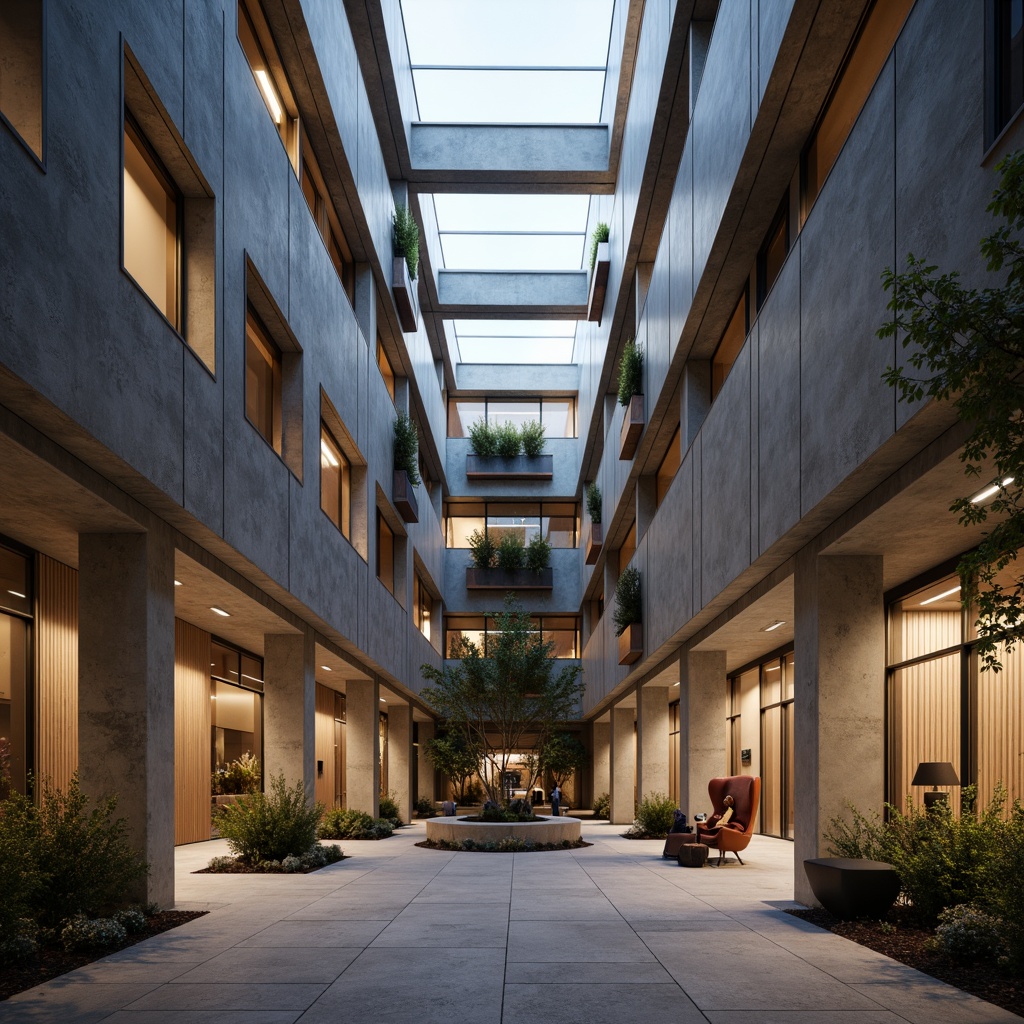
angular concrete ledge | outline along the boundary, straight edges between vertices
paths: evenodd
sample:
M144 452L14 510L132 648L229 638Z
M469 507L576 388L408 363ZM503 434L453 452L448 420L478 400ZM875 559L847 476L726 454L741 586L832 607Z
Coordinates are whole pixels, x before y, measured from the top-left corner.
M475 842L494 842L512 836L537 843L560 843L565 840L573 842L581 838L580 819L569 817L546 818L536 822L470 822L458 817L439 817L426 820L427 839L461 842L466 839L471 839Z
M511 313L522 310L526 316L562 315L585 319L588 297L588 275L586 271L473 271L439 270L437 274L438 312L450 317L465 312L467 316L481 316L480 308L484 307L493 312Z
M553 454L542 454L538 456L528 456L522 455L510 458L499 456L482 456L470 453L466 457L466 477L470 480L502 479L507 480L549 480L553 478Z
M527 568L511 570L506 570L499 568L488 568L466 567L466 590L508 591L513 590L553 590L553 568L547 567L538 572Z

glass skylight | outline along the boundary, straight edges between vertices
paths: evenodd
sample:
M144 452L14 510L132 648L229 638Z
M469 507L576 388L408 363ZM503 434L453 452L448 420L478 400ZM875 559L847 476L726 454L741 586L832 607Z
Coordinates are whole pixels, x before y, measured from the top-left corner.
M461 361L465 363L539 364L548 363L568 363L572 361L576 321L558 320L456 320L451 322L457 342Z
M613 0L401 0L420 120L436 122L490 123L599 123L606 73Z

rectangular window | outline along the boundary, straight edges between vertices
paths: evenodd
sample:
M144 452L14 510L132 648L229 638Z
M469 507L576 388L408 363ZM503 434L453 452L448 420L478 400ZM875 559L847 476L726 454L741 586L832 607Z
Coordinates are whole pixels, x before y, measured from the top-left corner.
M749 327L747 315L747 291L745 287L712 359L711 399L717 397L745 341Z
M670 442L668 449L657 472L656 485L656 506L660 506L668 492L681 463L681 430L677 427Z
M43 93L44 71L43 26L43 0L15 0L0 4L0 113L24 142L41 161L43 157Z
M470 547L469 537L475 532L486 533L498 544L505 533L513 533L527 545L540 533L554 548L575 548L578 543L578 506L573 502L460 502L448 504L445 531L447 548L466 549Z
M575 503L544 503L541 508L542 515L541 522L541 533L545 540L554 548L575 548L577 544L577 507Z
M236 794L243 791L233 773L228 773L229 766L240 759L249 757L262 761L262 714L263 664L260 658L243 652L227 643L214 639L211 644L210 694L211 704L211 768L214 774L214 788L218 794Z
M350 524L351 494L351 478L350 465L333 436L325 424L321 422L320 450L321 454L321 508L347 539L351 540Z
M758 295L757 309L761 308L782 267L789 249L787 197L772 226L758 257L757 269Z
M544 426L546 438L577 437L576 401L574 397L562 398L510 399L448 399L448 437L469 437L472 424L483 419L493 427L509 421L519 427L530 421L538 421Z
M395 375L390 362L384 349L380 335L378 332L376 350L376 358L378 367L388 392L393 402L395 401L396 393L396 388Z
M339 279L350 302L354 302L354 265L335 213L323 178L304 133L301 133L301 156L300 181L303 194Z
M520 428L527 422L539 422L541 418L541 404L539 399L533 400L489 400L487 402L487 420L490 425L495 426L510 423Z
M282 375L282 359L280 351L270 339L251 308L246 314L246 417L278 454L282 454L282 399L281 395Z
M1024 102L1024 0L990 0L989 7L990 68L991 88L989 143L993 141L1011 120Z
M29 557L0 544L0 745L7 749L9 780L0 775L0 799L7 797L6 786L23 794L28 792L28 777L32 769L31 756L31 724L33 699L31 670L33 593L31 587L31 565Z
M124 134L123 201L123 254L124 268L176 330L181 331L181 256L179 243L182 202L180 194L148 145L126 112Z
M637 541L636 521L634 520L619 551L618 564L620 574L625 570L636 551Z
M395 590L394 535L378 509L377 516L377 575L382 584L394 595Z
M432 597L422 580L420 575L417 571L414 575L414 621L416 626L427 640L431 640L431 627Z
M257 3L247 3L243 0L239 0L237 12L237 24L238 38L268 112L277 129L294 170L299 173L298 121L291 109L291 97L281 63L264 17Z
M893 47L914 0L876 0L858 35L811 139L804 158L804 183L803 216L805 220L858 117Z
M488 656L488 641L496 635L497 622L493 619L480 616L447 616L445 620L445 653L448 658L459 658L459 646L462 641L468 641L474 644L483 656ZM532 616L531 624L545 642L554 642L553 656L557 658L578 658L580 650L579 620L574 616Z

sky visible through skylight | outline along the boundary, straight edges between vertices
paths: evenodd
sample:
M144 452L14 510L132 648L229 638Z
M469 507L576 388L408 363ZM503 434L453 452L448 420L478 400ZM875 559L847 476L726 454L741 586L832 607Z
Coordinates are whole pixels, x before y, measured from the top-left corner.
M490 123L601 123L614 0L401 0L419 115L424 122ZM589 195L463 194L421 195L421 202L433 201L444 269L502 271L578 271L586 266ZM521 363L570 362L576 321L447 321L448 332L455 331L462 362Z

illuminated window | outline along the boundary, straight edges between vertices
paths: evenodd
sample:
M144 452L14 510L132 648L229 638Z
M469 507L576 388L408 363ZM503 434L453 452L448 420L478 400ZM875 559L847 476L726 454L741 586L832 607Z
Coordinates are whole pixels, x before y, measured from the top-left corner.
M378 509L377 516L377 576L381 583L393 594L395 593L395 546L394 535Z
M514 533L526 546L539 534L554 548L575 548L578 543L578 506L573 502L457 502L449 505L446 526L446 546L450 548L470 548L469 538L475 530L487 534L498 544L505 533Z
M660 506L665 497L678 470L681 462L681 433L679 427L677 427L670 442L668 449L657 472L656 485L656 506Z
M473 643L484 657L493 652L489 646L497 635L497 621L491 617L454 615L445 617L445 657L459 657L458 648L463 639ZM556 658L580 658L580 637L579 620L574 616L555 616L531 616L531 625L544 641L555 644L551 655Z
M281 406L282 360L280 351L271 340L250 307L246 317L246 417L278 454L282 454L282 423Z
M290 110L291 104L290 95L281 63L264 17L257 4L239 0L237 22L238 38L269 114L279 133L293 167L298 174L299 163L298 120Z
M816 128L804 156L804 188L803 217L807 216L855 123L892 48L914 0L876 0L863 26Z
M123 197L124 205L123 230L123 254L124 268L176 330L181 330L181 263L179 241L180 234L181 196L157 158L126 112L124 135Z
M38 158L43 158L43 0L16 0L12 2L0 3L0 114Z
M376 358L378 367L392 401L395 401L396 392L395 387L395 375L390 362L384 349L380 335L378 332L376 351Z
M519 427L530 421L540 422L544 427L547 438L562 437L575 437L577 433L576 414L576 398L562 398L502 399L450 399L448 405L448 437L469 437L471 425L481 419L492 425L511 423Z
M351 477L350 464L325 424L321 421L320 452L321 475L321 508L347 539L351 539L350 527L351 511Z
M303 132L301 138L301 161L300 178L302 191L312 216L349 301L354 302L354 264L332 204L323 178Z
M431 625L432 597L422 580L418 571L414 576L414 605L413 609L415 625L427 640L431 640Z
M263 762L262 737L263 663L261 659L215 638L210 645L211 759L215 785L220 793L238 792L231 777L226 777L226 771L232 763L242 758L251 757Z
M747 316L747 294L745 288L712 358L711 398L714 399L720 391L745 341L748 329Z

